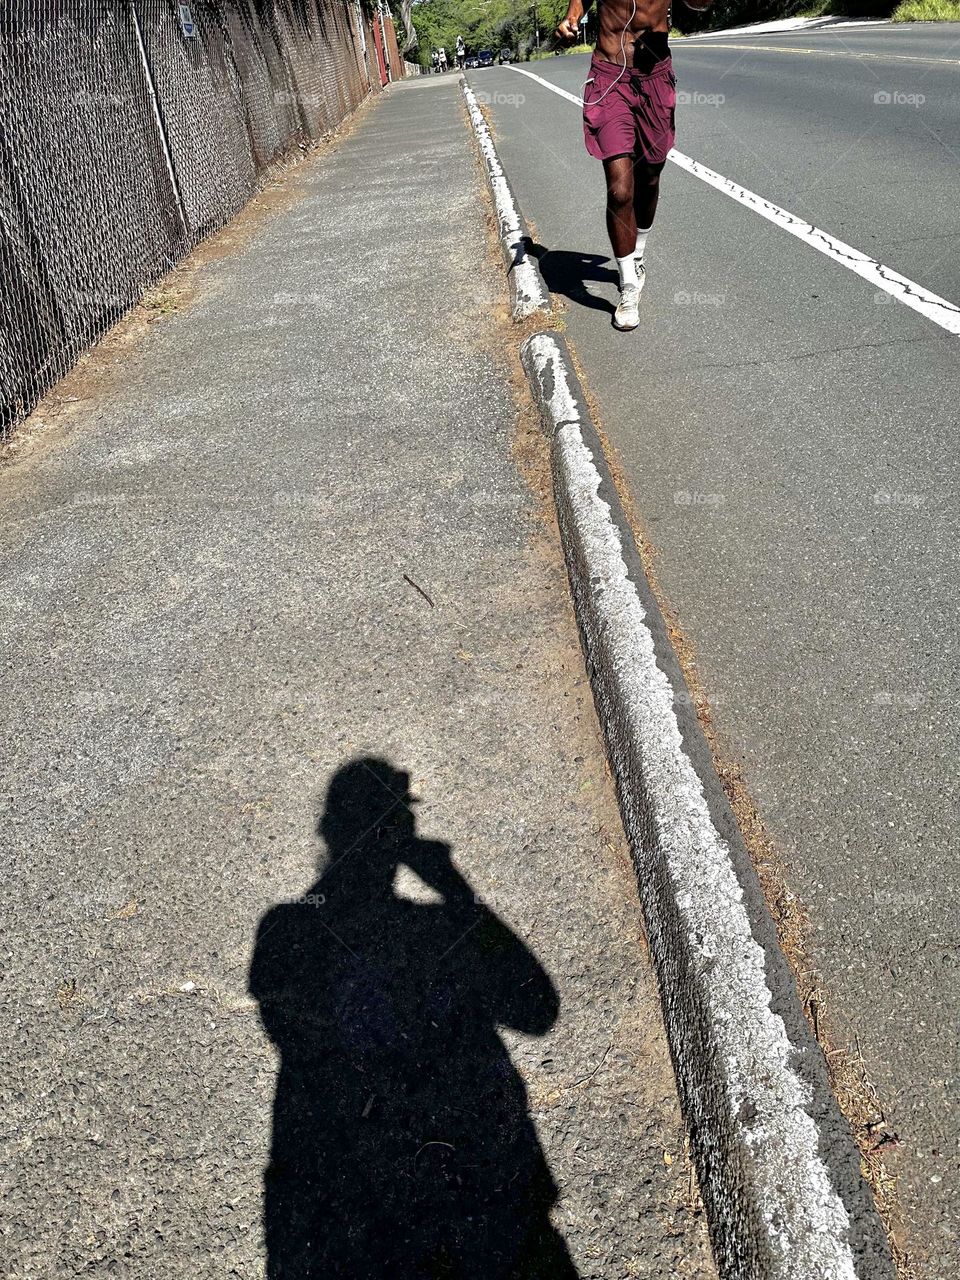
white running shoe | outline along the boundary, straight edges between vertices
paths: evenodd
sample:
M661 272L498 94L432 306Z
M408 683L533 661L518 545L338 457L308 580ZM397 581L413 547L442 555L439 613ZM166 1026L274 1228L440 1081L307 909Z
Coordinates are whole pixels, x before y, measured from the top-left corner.
M613 317L613 326L619 330L626 331L635 329L639 324L639 310L640 288L631 284L621 288L618 304Z

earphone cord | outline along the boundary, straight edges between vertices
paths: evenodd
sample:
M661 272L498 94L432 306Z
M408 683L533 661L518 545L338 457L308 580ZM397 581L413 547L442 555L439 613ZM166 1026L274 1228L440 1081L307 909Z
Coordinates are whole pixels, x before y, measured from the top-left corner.
M627 62L625 46L626 33L637 15L637 0L632 0L632 12L622 31L621 38L621 54L623 65L621 70L616 78L600 96L600 97L588 105L592 106L599 105L625 75L627 68ZM584 100L586 86L593 81L593 77L589 77L584 83L581 90L581 99Z

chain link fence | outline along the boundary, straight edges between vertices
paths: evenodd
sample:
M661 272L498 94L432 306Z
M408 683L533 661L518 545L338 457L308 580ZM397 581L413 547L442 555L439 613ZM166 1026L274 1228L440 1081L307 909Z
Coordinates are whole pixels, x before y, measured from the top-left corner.
M372 90L406 73L390 19L361 0L120 0L0 0L0 439L110 326L206 235L222 226L247 203L267 173L292 147L321 139L339 125Z

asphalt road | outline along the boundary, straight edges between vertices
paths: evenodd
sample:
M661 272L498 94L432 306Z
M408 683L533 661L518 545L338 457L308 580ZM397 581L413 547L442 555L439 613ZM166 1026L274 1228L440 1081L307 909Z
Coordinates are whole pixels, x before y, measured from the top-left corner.
M603 228L602 172L583 149L578 107L514 69L471 72L473 88L487 97L502 162L542 248L546 282L567 300L567 328L657 557L660 582L694 651L719 733L738 760L783 858L789 882L811 914L813 958L822 970L833 1026L860 1049L900 1143L896 1162L911 1238L927 1254L926 1277L960 1275L958 976L958 723L957 404L960 397L960 339L688 172L668 165L659 218L649 243L641 331L619 336L610 325L616 278ZM960 158L960 27L854 27L815 34L711 37L677 43L679 150L952 302L960 305L958 162ZM568 57L526 68L577 95L587 72L587 57Z

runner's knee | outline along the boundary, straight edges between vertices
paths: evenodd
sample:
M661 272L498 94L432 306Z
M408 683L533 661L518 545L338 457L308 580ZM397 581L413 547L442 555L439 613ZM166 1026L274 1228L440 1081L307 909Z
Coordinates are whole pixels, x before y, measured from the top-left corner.
M625 171L608 174L607 181L607 194L608 206L615 209L622 208L631 204L634 196L634 186L632 170L627 167Z
M649 191L657 187L664 165L657 165L637 164L633 176L635 188L638 192L645 189Z

